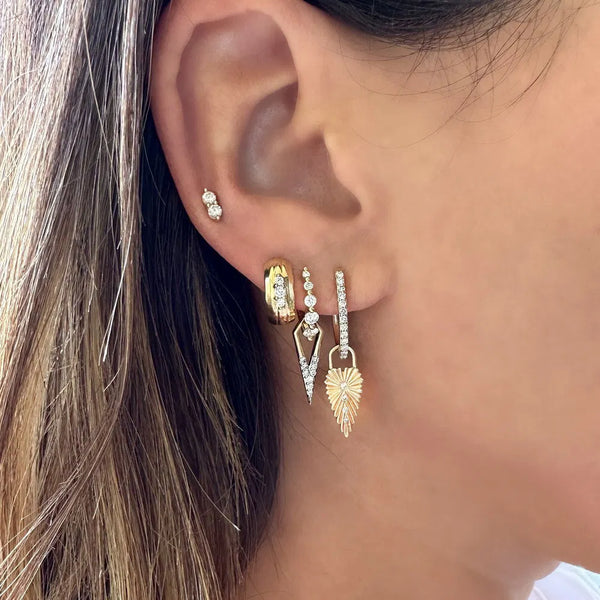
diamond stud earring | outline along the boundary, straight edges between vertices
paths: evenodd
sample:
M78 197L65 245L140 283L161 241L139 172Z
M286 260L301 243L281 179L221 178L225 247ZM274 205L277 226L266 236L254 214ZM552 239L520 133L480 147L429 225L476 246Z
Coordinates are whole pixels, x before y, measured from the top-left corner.
M265 301L269 310L269 319L271 323L276 324L289 323L297 319L295 305L294 290L292 269L288 261L280 258L276 258L267 262L264 267L265 287Z
M306 266L301 273L305 281L304 288L306 295L304 299L304 303L308 310L302 317L300 321L294 330L294 340L306 393L309 405L311 405L314 388L314 381L317 371L322 339L322 329L318 323L319 319L319 315L314 308L316 304L317 299L313 292L313 284L310 278L310 273ZM309 358L305 353L301 336L302 336L311 343L312 347Z
M356 364L356 354L349 344L348 319L345 280L343 271L339 269L335 275L338 306L338 314L334 318L334 336L336 340L336 344L329 353L329 369L325 380L326 392L330 402L331 408L344 436L348 437L356 418L362 393L363 378ZM339 350L340 359L346 358L350 352L352 360L352 366L343 368L333 368L333 354Z
M202 196L203 202L207 208L208 216L213 220L219 221L223 213L222 208L219 204L215 193L204 188L204 192Z

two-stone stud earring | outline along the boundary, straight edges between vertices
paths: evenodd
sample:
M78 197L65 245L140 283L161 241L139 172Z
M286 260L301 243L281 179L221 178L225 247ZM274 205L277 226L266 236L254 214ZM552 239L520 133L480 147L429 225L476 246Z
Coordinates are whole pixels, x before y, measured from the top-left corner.
M323 332L319 323L320 317L315 308L317 301L310 272L306 266L302 269L305 311L296 311L295 306L293 273L290 265L286 260L277 258L265 264L265 298L269 311L269 320L275 324L291 323L298 318L298 322L293 331L293 337L308 404L312 403L315 382L321 350ZM329 367L325 381L325 386L330 405L342 433L347 437L352 430L352 426L355 422L362 393L363 378L356 365L355 351L349 346L349 330L347 300L344 273L340 268L335 274L338 311L333 320L335 346L329 351ZM336 352L343 361L350 354L352 361L352 367L337 368L333 366L333 359ZM304 347L309 344L308 352Z
M223 212L222 208L219 203L216 194L204 187L204 192L202 195L202 200L207 210L208 216L213 220L218 221L221 219Z

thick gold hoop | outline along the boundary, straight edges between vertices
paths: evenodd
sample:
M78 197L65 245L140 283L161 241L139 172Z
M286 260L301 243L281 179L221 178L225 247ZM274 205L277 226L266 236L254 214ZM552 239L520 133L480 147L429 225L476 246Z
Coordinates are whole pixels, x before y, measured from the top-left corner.
M314 383L317 371L322 341L322 330L318 322L320 317L315 308L317 299L313 291L314 286L310 278L310 271L305 266L301 274L305 281L303 286L306 293L304 300L307 311L301 313L301 319L294 330L294 340L298 357L301 373L303 380L307 397L308 403L311 404L314 390ZM310 343L311 350L308 356L304 350L302 336Z
M265 287L265 299L268 309L269 321L274 324L280 324L289 323L295 321L297 317L295 305L293 278L293 274L291 266L285 259L276 258L267 262L264 267Z

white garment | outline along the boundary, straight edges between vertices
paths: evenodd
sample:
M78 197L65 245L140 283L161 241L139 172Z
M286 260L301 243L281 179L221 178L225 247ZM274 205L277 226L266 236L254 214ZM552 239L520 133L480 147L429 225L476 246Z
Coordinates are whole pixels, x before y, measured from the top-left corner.
M553 572L536 582L529 600L600 600L600 574L590 572L580 567L565 563L561 563Z

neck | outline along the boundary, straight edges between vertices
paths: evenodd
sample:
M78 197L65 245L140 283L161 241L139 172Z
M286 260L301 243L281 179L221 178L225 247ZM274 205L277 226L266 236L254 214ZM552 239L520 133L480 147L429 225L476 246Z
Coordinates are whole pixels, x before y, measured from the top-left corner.
M376 367L365 360L359 365L365 379L365 391L355 427L346 440L335 422L322 385L327 369L322 360L311 407L306 402L288 327L266 330L273 354L278 356L278 371L285 374L279 384L283 421L281 474L270 530L248 572L244 600L260 596L265 600L307 600L343 597L347 600L370 598L410 598L414 600L527 600L536 579L551 571L557 563L542 557L519 536L518 526L510 520L510 512L494 505L493 479L484 469L477 471L444 436L443 430L434 432L416 416L402 413L396 400L383 386L385 373L394 373L393 362ZM401 399L409 406L408 397L412 392L405 385ZM322 348L328 349L333 342L326 337ZM361 347L363 357L370 355Z

